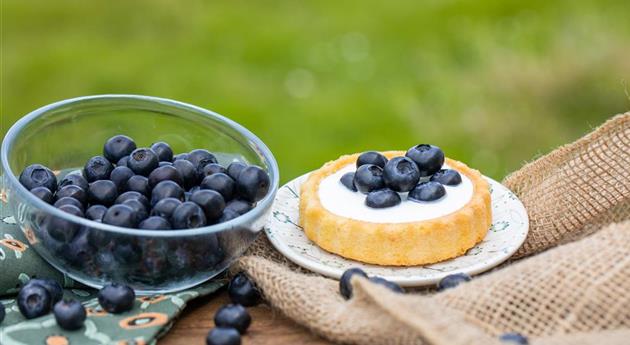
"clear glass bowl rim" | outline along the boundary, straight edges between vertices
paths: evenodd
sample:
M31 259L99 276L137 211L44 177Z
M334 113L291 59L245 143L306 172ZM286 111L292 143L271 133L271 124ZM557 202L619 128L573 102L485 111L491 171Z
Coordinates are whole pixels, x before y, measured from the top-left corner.
M3 140L0 154L4 173L4 180L11 183L7 188L11 188L29 203L33 204L44 211L55 216L95 229L133 236L162 237L178 237L202 235L224 231L237 227L241 224L248 224L253 222L264 214L273 202L279 185L279 169L276 161L270 149L253 133L238 123L215 112L189 104L164 98L140 95L122 94L104 94L78 97L60 101L38 108L20 119L10 128ZM153 102L168 106L187 110L216 119L231 127L255 144L262 154L270 170L272 181L267 195L250 211L232 220L222 223L199 228L171 231L149 230L125 228L101 223L69 214L60 210L36 197L21 184L9 166L9 154L11 147L23 128L30 122L47 113L56 109L85 101L92 101L94 100L137 100L147 102Z

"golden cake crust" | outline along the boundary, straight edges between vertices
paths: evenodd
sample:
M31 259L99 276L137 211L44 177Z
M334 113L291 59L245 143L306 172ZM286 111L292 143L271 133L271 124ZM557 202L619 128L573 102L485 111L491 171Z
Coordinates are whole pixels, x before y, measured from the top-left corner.
M341 256L367 263L381 265L410 266L434 263L462 255L484 238L491 224L491 203L488 183L477 170L472 169L463 163L446 158L446 163L452 168L468 177L473 185L473 194L471 199L465 206L454 212L438 218L415 222L397 223L372 223L339 216L330 212L323 207L319 198L319 186L323 179L357 160L359 154L343 156L336 160L327 163L321 168L311 174L301 187L300 196L300 223L308 238L323 249ZM403 151L382 152L388 158L405 155Z

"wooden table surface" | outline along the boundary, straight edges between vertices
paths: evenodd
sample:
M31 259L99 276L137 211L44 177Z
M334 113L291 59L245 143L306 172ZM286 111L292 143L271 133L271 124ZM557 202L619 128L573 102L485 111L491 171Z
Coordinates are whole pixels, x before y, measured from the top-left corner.
M266 304L261 304L247 309L252 317L252 323L247 333L243 338L243 345L253 344L270 345L300 344L313 345L330 345L331 343L315 335L278 312L274 311ZM204 345L206 336L214 324L213 320L216 310L229 302L226 290L222 289L214 294L191 301L173 327L158 343L158 345Z

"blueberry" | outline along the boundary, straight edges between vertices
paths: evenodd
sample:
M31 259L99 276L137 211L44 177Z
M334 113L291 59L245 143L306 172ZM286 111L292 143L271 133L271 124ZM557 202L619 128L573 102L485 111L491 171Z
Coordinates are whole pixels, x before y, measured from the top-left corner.
M40 286L47 290L49 294L51 301L51 307L63 298L63 289L61 285L55 280L48 278L34 278L29 280L26 285L32 285L32 284Z
M399 285L395 283L378 276L374 276L369 278L369 281L376 284L381 285L396 293L404 293L404 291Z
M361 167L360 166L368 164L375 165L383 169L388 160L385 156L377 152L373 151L369 151L361 154L358 158L356 164L357 168Z
M49 313L51 308L51 298L49 292L42 286L34 284L27 284L19 291L17 299L17 304L20 311L25 318L31 319L45 315Z
M110 207L105 214L102 221L103 223L112 225L117 226L129 228L135 228L137 225L137 217L133 209L126 205L121 204L117 204Z
M158 182L158 184L153 188L151 195L151 205L154 205L161 200L165 198L172 197L180 200L184 200L184 190L176 183L169 180Z
M247 311L242 305L238 304L229 304L220 308L216 313L214 317L215 326L220 327L233 328L239 331L239 333L244 334L250 325L251 323L251 317Z
M354 183L355 173L353 172L347 172L349 173L345 173L340 179L340 182L347 188L352 191L356 193L357 189Z
M213 174L220 173L227 174L227 169L224 168L224 167L217 163L207 163L209 164L201 165L198 167L198 171L199 179L203 179L204 177L209 176Z
M157 142L152 144L150 148L157 154L159 161L171 162L173 159L173 152L171 148L167 143L163 142Z
M98 180L91 183L88 188L88 201L92 204L100 204L105 206L109 206L113 204L118 196L118 190L116 185L110 180Z
M127 166L129 159L129 155L127 155L123 157L116 162L116 166L123 166L127 167Z
M215 173L205 177L202 181L200 185L200 189L206 189L213 190L218 192L222 195L224 199L228 201L232 199L234 195L235 187L236 183L231 177L226 174L222 173Z
M247 165L241 162L231 162L227 168L227 173L232 179L237 180L239 175L241 171L247 167Z
M49 189L45 187L41 186L32 189L29 191L33 194L38 198L49 204L52 204L54 199L53 195Z
M436 172L432 177L431 175L430 181L438 182L444 185L454 186L459 185L462 181L461 176L456 170L450 169L443 169Z
M131 169L126 166L118 166L114 168L110 175L110 180L116 185L119 192L123 192L127 190L127 185L128 181L131 177L135 175Z
M131 310L134 306L135 296L134 290L127 286L115 283L113 283L103 287L98 293L98 301L102 308L109 313L116 314Z
M106 207L102 205L92 205L86 210L85 214L86 218L92 220L100 222L102 221L103 217L107 210L107 207Z
M253 207L253 205L249 202L242 200L232 200L226 204L225 210L230 210L234 211L240 215L244 214L250 211Z
M444 186L438 182L431 181L418 184L414 189L410 191L408 195L408 199L414 201L434 201L439 199L443 197L446 193Z
M361 277L368 278L367 274L363 270L359 268L350 268L343 273L340 279L339 286L339 290L341 295L346 299L350 299L352 295L352 291L351 278L356 275Z
M80 329L83 325L87 315L86 310L80 302L74 299L63 300L56 303L53 308L54 317L57 323L62 329L69 330L75 330Z
M142 194L138 192L134 191L129 191L119 195L115 201L116 204L122 204L128 200L136 200L142 203L142 204L147 210L149 207L149 200Z
M167 166L173 166L173 164L174 163L165 161L161 161L158 163L158 167Z
M200 206L193 202L184 202L176 208L173 213L171 219L172 225L174 229L186 229L197 228L202 227L206 225L206 218L205 214L203 210Z
M173 158L173 162L180 160L188 160L188 153L182 153L175 155Z
M154 169L158 167L159 161L157 154L150 149L146 148L138 148L133 151L130 156L127 166L137 174L139 175L148 176Z
M419 183L420 173L417 166L414 161L406 157L396 157L388 161L383 170L383 178L387 187L397 192L409 192Z
M150 189L154 187L160 182L168 180L172 181L176 183L181 186L183 186L183 180L181 175L178 171L174 166L163 166L157 168L150 173L148 177L149 185Z
M62 206L69 205L74 206L80 210L82 213L84 209L84 208L83 204L78 200L70 197L64 197L59 199L52 205L57 208L61 208Z
M148 178L144 176L138 175L134 175L127 181L126 190L129 191L134 191L142 194L148 197L151 193L151 188L149 187Z
M440 291L458 286L459 284L470 281L472 278L468 274L464 273L457 273L455 274L447 275L439 281L436 288Z
M139 225L139 229L156 230L168 230L172 229L172 228L169 222L164 218L157 216L152 216L148 218L147 218L140 223Z
M510 333L505 333L499 336L499 340L502 342L506 343L522 345L528 345L529 343L528 338L519 333L513 332L508 332Z
M445 159L444 152L439 147L426 144L421 144L410 148L405 155L416 163L421 177L432 175L441 169Z
M5 309L4 304L0 302L0 325L1 325L5 317L6 313Z
M191 162L197 171L202 167L207 164L214 163L218 162L213 154L206 150L202 149L197 149L192 151L187 155L186 159Z
M228 293L230 298L233 303L242 305L246 307L256 306L260 301L260 294L258 290L252 281L243 273L237 273L231 280L228 286Z
M78 224L60 217L49 215L46 219L44 223L49 235L54 239L65 243L70 242L74 237L79 228ZM60 210L79 217L83 217L82 211L78 207L68 204L59 207Z
M359 192L366 194L372 191L381 189L385 186L383 176L383 170L378 166L371 164L363 164L355 171L354 184Z
M124 205L128 206L132 208L136 217L136 224L138 224L144 220L149 216L147 209L142 202L136 199L130 199L123 202L122 205Z
M103 152L104 156L111 162L117 162L123 157L130 154L134 150L136 149L136 145L134 141L130 137L123 135L117 135L107 140L104 145Z
M211 330L208 334L206 340L206 345L241 345L241 338L240 334L236 329L232 328L226 328L218 327Z
M111 173L114 168L110 161L105 158L101 156L96 156L89 159L85 165L83 171L84 175L88 182L93 182L97 180L105 180L109 179Z
M77 173L72 173L67 175L59 182L59 186L60 188L68 185L75 185L80 187L85 191L88 187L88 183L86 179L81 175Z
M401 198L399 194L392 190L387 188L383 188L385 189L376 190L369 193L366 198L365 203L368 207L373 208L387 208L395 206L401 203Z
M226 205L224 199L220 193L216 191L212 190L199 190L191 194L190 201L200 206L203 210L207 221L214 221L220 218Z
M46 167L40 164L34 164L25 168L19 177L19 181L24 187L30 191L33 188L42 186L47 188L54 193L57 189L57 181L56 177L52 171Z
M195 185L198 180L198 176L195 168L193 164L187 160L183 159L179 159L173 162L173 166L179 173L182 179L184 188L189 189Z
M223 223L239 217L241 214L238 213L238 212L231 209L225 209L222 215L217 221L216 223Z
M60 199L64 197L70 197L76 199L84 205L87 203L87 194L85 190L78 186L74 185L69 185L59 188L55 195L56 199Z
M262 169L256 166L249 166L242 170L236 182L237 190L240 198L252 202L258 201L264 197L269 190L270 184L270 179L268 174Z
M164 198L155 204L150 213L151 216L158 216L170 220L174 211L182 202L175 198Z

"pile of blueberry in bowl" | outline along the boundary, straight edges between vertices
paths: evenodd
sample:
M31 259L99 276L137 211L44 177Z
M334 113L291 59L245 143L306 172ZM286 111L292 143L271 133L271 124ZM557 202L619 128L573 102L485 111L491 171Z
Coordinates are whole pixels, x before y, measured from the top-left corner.
M269 149L253 134L233 121L206 110L174 101L142 96L107 95L87 97L60 102L40 109L26 116L12 127L3 142L2 159L6 192L17 222L34 248L53 266L77 280L93 287L101 287L112 281L130 286L139 294L176 291L196 285L219 274L244 252L262 230L278 187L278 167Z

